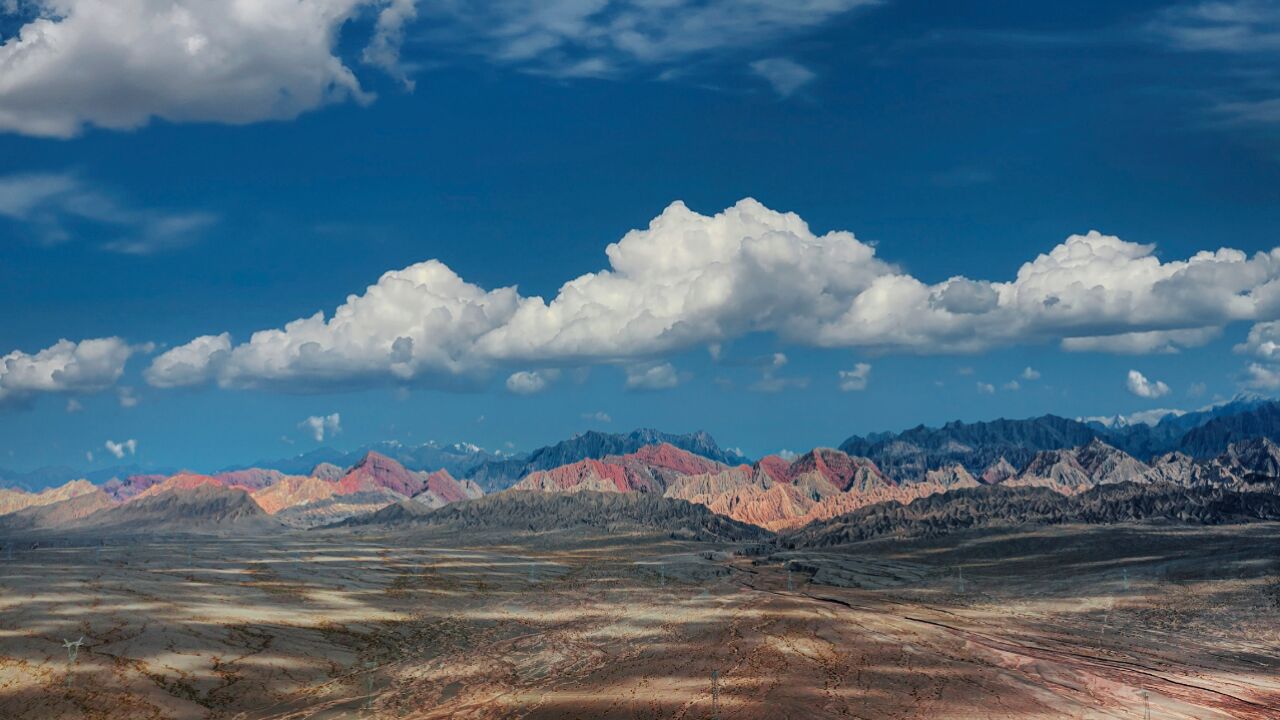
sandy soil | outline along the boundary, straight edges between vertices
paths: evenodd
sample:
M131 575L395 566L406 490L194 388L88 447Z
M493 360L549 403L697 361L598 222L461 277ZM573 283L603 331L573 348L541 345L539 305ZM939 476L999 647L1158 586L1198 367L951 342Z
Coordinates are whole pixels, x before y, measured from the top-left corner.
M1257 525L1222 529L1076 528L964 535L933 542L881 541L838 552L784 553L769 559L727 556L707 547L643 536L458 539L432 534L295 533L272 538L136 540L101 548L18 548L10 559L0 552L0 718L598 718L1280 718L1280 526ZM83 636L83 647L72 664L62 641Z

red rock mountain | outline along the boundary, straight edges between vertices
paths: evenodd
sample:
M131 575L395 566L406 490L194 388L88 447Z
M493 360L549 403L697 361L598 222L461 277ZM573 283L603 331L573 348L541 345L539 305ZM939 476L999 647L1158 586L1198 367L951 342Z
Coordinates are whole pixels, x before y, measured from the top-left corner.
M548 470L530 473L514 489L560 492L569 492L589 490L603 492L648 492L662 494L671 482L687 475L714 472L724 469L723 465L664 443L645 447L634 453L610 456L600 459L586 459Z
M412 497L426 488L425 480L396 461L382 454L370 451L356 465L352 466L338 482L338 494L345 494L364 491L372 491L379 488L393 491L405 497Z
M816 449L790 462L778 456L768 456L753 465L728 467L668 445L652 445L630 454L576 462L528 475L514 489L550 492L577 492L581 491L654 493L703 505L714 511L740 521L772 529L782 529L837 515L876 502L911 499L957 487L977 486L977 482L961 467L936 471L918 482L900 484L886 478L872 461L826 448Z
M313 477L288 476L274 469L250 468L207 475L184 470L171 476L155 475L135 475L109 481L99 488L86 481L75 481L37 493L0 488L0 516L43 506L60 506L53 510L10 518L10 527L42 527L75 520L102 509L145 502L154 505L156 498L180 496L230 498L234 504L238 495L228 495L220 491L236 491L247 495L264 514L277 515L288 525L305 526L339 520L352 515L376 511L388 504L411 499L429 509L484 495L479 486L469 480L459 480L443 469L432 473L410 471L395 460L372 451L346 472L328 463L317 465ZM646 455L656 464L691 470L706 468L706 464L653 451ZM70 505L67 500L93 494ZM115 517L128 516L123 511Z

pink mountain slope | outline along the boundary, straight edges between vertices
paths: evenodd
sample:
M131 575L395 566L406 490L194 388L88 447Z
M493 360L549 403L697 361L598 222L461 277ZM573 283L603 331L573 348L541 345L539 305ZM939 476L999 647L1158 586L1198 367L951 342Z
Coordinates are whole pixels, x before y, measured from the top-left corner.
M398 462L382 454L370 451L338 481L338 494L345 494L364 491L372 491L378 488L390 490L410 498L426 489L426 481L422 476L406 469Z
M663 492L671 482L691 474L700 474L724 470L722 465L667 444L645 446L635 453L579 461L548 470L532 473L516 485L517 489L559 492L588 490L607 492Z

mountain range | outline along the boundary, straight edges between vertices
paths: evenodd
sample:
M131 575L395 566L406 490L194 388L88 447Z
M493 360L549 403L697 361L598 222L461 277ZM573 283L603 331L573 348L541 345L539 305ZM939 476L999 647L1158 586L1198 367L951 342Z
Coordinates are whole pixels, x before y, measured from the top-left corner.
M612 434L595 431L589 431L550 446L544 447L526 455L503 460L492 460L481 463L469 477L477 482L487 492L504 489L511 486L533 472L549 470L578 461L636 452L644 447L664 443L696 455L726 464L744 463L747 459L736 451L721 449L712 437L704 431L683 435L670 434L651 429L638 429L626 434Z
M965 489L908 503L881 503L801 528L780 537L780 544L787 549L831 547L884 537L930 537L976 528L1011 526L1074 524L1108 524L1124 522L1172 522L1211 525L1260 521L1280 521L1280 493L1258 492L1218 486L1181 487L1173 485L1125 483L1099 485L1078 495L1063 495L1047 488L995 486Z
M288 458L261 460L251 464L227 467L224 471L256 468L277 470L287 475L305 475L321 464L331 465L339 468L350 467L372 452L392 459L411 470L447 470L453 477L469 477L476 467L488 461L500 461L508 456L500 452L492 452L470 443L444 444L432 441L418 445L408 445L393 441L382 441L346 452L324 447Z
M1051 415L1019 420L1004 419L971 423L954 421L937 428L919 426L900 432L848 437L839 447L843 452L872 459L889 477L908 479L921 476L926 471L958 463L972 473L980 473L1002 458L1017 467L1025 466L1038 452L1080 447L1097 438L1140 459L1147 460L1172 451L1203 459L1222 453L1230 443L1259 436L1280 439L1280 403L1256 396L1240 396L1226 403L1183 414L1168 413L1154 425L1065 418Z
M1153 424L1044 416L1032 419L949 424L847 439L840 449L817 448L798 456L769 455L754 462L721 447L705 431L679 436L648 429L619 434L588 432L519 457L501 457L472 446L378 444L398 456L367 449L360 456L328 452L309 453L273 467L240 467L209 474L193 472L140 472L93 482L80 478L36 492L21 487L0 489L0 534L43 532L253 532L335 525L407 525L498 507L510 515L520 503L562 521L573 508L619 518L641 506L687 518L686 505L764 532L795 533L804 528L855 524L890 516L899 531L933 527L937 517L916 515L933 506L955 518L963 507L973 518L955 521L954 528L998 519L1055 522L1073 518L1127 517L1122 510L1097 510L1097 499L1150 497L1151 516L1205 521L1221 510L1220 520L1240 517L1236 500L1280 495L1280 403L1258 398L1241 398L1193 413L1168 414ZM600 496L646 497L657 505L629 505L632 500L599 500ZM843 537L861 536L865 530L843 530ZM479 500L491 494L519 501Z

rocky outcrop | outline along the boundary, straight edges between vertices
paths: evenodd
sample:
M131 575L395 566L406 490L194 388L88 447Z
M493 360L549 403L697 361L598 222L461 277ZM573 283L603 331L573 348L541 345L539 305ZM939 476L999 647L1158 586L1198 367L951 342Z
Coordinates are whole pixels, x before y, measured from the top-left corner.
M413 501L431 508L438 508L451 503L469 499L474 499L483 495L483 491L474 482L467 480L458 481L445 469L424 475L425 488L413 497Z
M1150 468L1127 454L1095 438L1084 446L1070 450L1045 451L1037 454L1019 474L1001 483L1011 487L1043 487L1066 494L1073 494L1086 491L1097 485L1124 482L1144 482L1148 479Z
M76 493L64 499L49 503L31 505L12 513L0 516L0 532L20 532L55 529L70 526L99 511L115 506L117 503L99 488L91 486L88 491Z
M285 476L272 485L252 493L253 498L265 512L273 515L285 509L325 499L334 495L337 490L337 484L317 477Z
M253 492L273 485L285 476L282 472L272 469L249 468L245 469L217 473L213 477L226 487L238 487Z
M346 473L342 468L334 464L326 462L322 462L313 467L308 476L323 480L336 481L340 479Z
M98 492L98 488L85 480L73 480L58 487L46 489L37 493L16 489L0 489L0 515L16 512L29 508L55 504L83 494Z
M371 491L340 495L336 494L326 498L284 508L274 515L275 519L291 527L307 528L330 524L349 518L374 512L393 503L407 500L402 496L389 490L379 488Z

